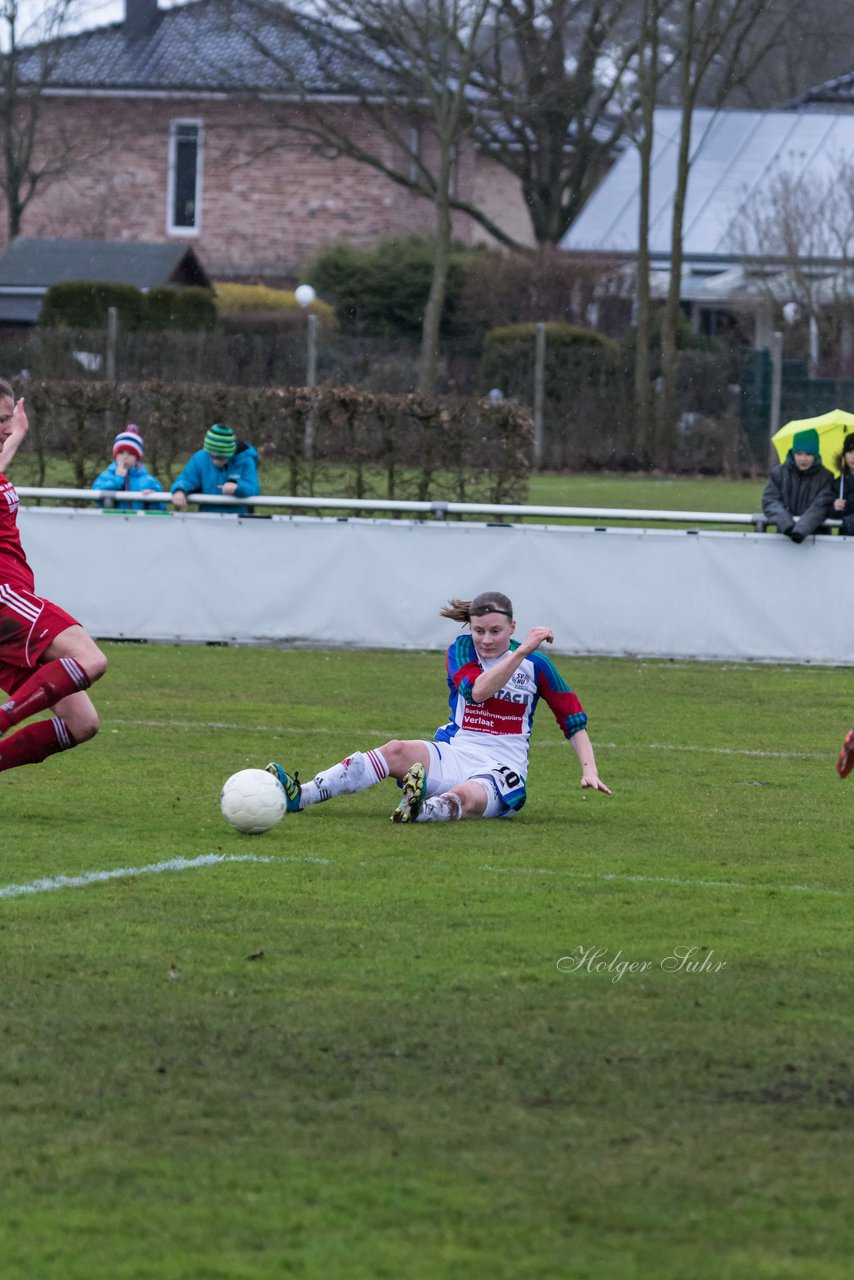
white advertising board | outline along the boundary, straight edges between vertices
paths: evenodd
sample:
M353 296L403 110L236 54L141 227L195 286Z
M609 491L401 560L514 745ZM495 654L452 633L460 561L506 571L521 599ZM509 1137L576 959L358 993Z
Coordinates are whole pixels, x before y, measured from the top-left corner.
M344 519L304 517L242 518L222 515L130 513L21 507L19 522L24 546L35 571L37 591L67 608L97 637L197 642L444 649L453 633L438 611L451 596L466 598L485 589L502 590L512 598L520 628L540 624L554 627L556 653L850 664L854 659L854 591L847 585L854 566L854 540L824 535L797 546L774 534L411 521L400 519Z

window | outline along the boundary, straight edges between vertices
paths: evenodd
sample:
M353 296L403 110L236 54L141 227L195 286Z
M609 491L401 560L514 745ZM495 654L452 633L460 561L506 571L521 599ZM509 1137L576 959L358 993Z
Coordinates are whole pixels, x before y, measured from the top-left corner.
M196 235L200 232L203 125L200 120L173 120L170 125L169 152L167 232L171 234Z

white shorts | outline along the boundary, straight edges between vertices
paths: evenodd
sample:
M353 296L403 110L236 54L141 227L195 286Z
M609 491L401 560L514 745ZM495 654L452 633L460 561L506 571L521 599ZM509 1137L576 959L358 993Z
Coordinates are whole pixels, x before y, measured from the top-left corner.
M512 767L502 763L499 757L486 757L482 753L468 752L463 748L430 740L426 742L430 759L427 771L427 796L432 797L446 792L456 786L468 781L476 781L483 787L488 801L483 817L511 817L524 806L526 799L525 780Z

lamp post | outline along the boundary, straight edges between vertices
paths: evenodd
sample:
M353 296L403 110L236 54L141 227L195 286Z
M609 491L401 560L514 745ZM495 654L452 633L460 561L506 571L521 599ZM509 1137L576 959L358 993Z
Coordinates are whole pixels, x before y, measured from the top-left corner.
M544 419L546 328L544 322L536 322L535 329L534 382L533 391L533 469L538 470L542 467L544 447Z
M295 291L295 298L300 307L307 312L307 353L306 386L316 386L317 325L317 317L315 313L307 310L316 299L316 292L312 286L307 284L301 284Z
M307 334L306 384L310 388L316 386L317 344L317 315L309 309L316 298L316 290L310 284L300 284L295 291L295 298L300 307L306 312ZM310 459L313 452L314 428L313 415L309 414L305 422L303 450L305 459Z

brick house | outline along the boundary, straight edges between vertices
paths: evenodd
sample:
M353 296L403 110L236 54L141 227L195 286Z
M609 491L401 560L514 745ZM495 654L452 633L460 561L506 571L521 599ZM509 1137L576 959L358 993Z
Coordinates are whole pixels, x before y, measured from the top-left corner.
M270 67L234 20L243 0L199 0L177 9L159 10L156 0L126 0L125 22L63 38L43 99L39 127L43 147L69 138L74 158L67 171L41 188L24 212L22 234L32 237L181 242L192 246L212 276L293 280L316 250L336 241L365 246L383 236L433 231L433 204L371 168L343 156L329 156L277 123L285 110L295 119L301 109L277 94ZM454 177L460 197L483 209L504 229L524 243L533 242L528 219L516 179L472 146L460 148ZM489 240L484 230L466 214L454 214L454 235L465 244ZM361 111L357 102L336 99L332 87L323 96L335 111ZM428 147L413 121L410 133L414 146Z

